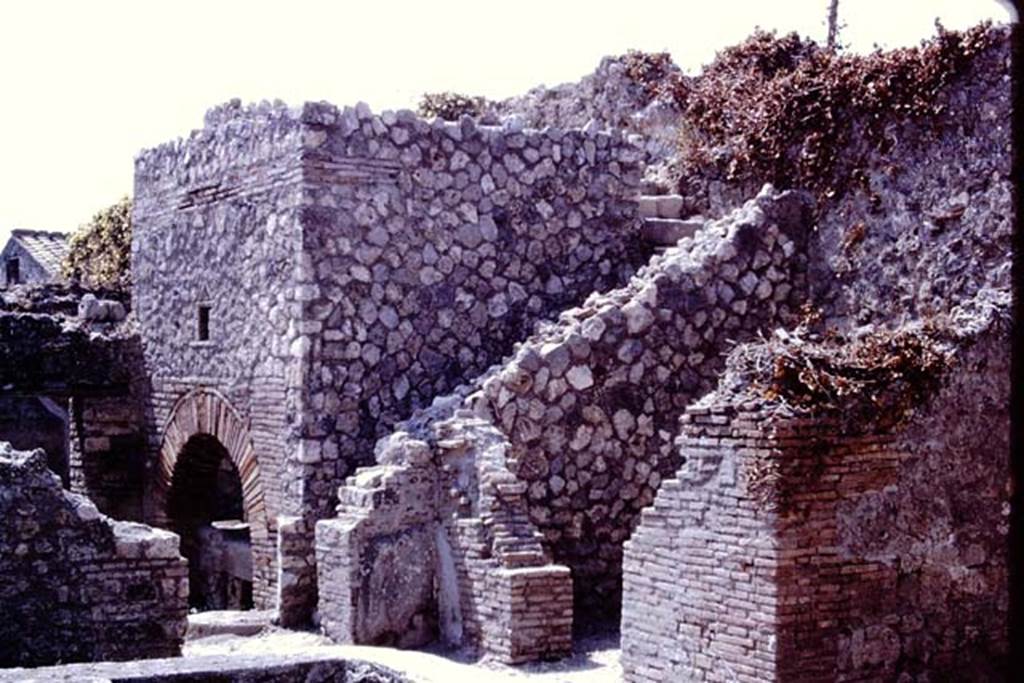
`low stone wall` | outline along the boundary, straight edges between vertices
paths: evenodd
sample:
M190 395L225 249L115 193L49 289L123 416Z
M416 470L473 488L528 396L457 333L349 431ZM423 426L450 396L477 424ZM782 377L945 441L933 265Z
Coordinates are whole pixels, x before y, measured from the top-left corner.
M62 491L59 479L47 469L43 451L18 452L0 443L0 574L4 577L0 590L0 666L40 665L63 661L118 660L179 655L186 627L188 585L186 564L178 553L178 539L174 534L127 522L115 522L100 515L95 506L84 497Z
M686 464L662 488L625 547L621 659L626 681L897 680L945 679L1004 680L1008 646L1007 528L1009 464L1009 332L1007 296L998 309L953 319L964 334L940 388L901 425L883 429L848 423L835 415L796 412L749 389L735 393L727 385L687 411L677 444Z
M326 683L413 683L408 678L381 665L347 659L338 654L325 654L310 655L208 656L152 660L120 663L76 664L35 669L0 670L0 683L60 682L75 683L86 681L93 683L206 683L210 681L221 683L292 683L296 681Z
M119 395L125 393L131 380L138 349L138 339L129 333L93 334L88 326L63 317L30 313L0 312L0 385L5 393L44 395Z

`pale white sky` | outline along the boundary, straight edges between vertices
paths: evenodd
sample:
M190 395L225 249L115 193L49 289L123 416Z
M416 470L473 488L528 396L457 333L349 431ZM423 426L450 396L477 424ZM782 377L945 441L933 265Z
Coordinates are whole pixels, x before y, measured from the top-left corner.
M180 136L201 125L206 108L237 96L244 101L280 98L291 104L324 99L340 105L366 101L375 109L414 107L424 91L450 90L499 98L520 93L536 85L573 81L594 70L601 57L635 48L651 51L668 50L683 68L693 72L712 59L716 50L742 40L755 26L787 32L793 30L823 42L827 0L617 0L519 0L501 3L463 0L318 1L144 0L28 0L0 2L0 241L1 247L12 227L70 230L131 189L133 157L140 150ZM913 44L932 34L936 15L948 29L965 28L987 18L1003 23L1011 20L1010 10L997 0L840 0L840 17L847 25L840 38L857 50Z

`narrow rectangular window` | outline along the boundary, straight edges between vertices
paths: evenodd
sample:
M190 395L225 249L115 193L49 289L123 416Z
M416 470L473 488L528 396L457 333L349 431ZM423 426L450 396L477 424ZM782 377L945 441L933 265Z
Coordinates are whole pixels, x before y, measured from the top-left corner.
M8 285L19 284L20 280L20 263L18 258L12 258L6 261L6 282Z
M211 306L206 304L200 304L198 308L198 337L199 341L209 341L209 327Z

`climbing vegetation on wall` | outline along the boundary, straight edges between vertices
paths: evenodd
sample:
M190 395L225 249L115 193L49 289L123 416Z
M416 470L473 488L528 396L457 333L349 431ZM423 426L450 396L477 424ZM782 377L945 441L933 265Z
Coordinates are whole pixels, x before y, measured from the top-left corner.
M787 405L794 409L822 414L839 412L847 429L870 426L890 429L902 423L937 390L951 362L947 351L954 336L947 318L927 318L921 326L907 327L895 331L880 329L856 339L845 338L833 329L817 332L820 320L805 321L791 332L779 332L760 343L738 347L730 361L733 372L747 377L764 398Z
M937 23L937 35L918 46L858 55L830 49L792 33L784 36L758 30L740 44L724 50L697 76L689 77L666 68L667 54L630 53L626 56L627 72L651 96L673 101L681 111L680 161L691 168L721 167L725 179L733 181L748 179L773 182L777 186L811 188L828 197L843 193L847 185L864 180L857 172L856 161L843 156L858 136L883 152L893 143L887 130L894 121L938 116L944 109L943 90L969 66L975 56L993 44L998 30L987 22L965 31L947 31Z
M79 227L69 240L69 252L63 264L63 274L69 279L88 287L108 287L118 289L128 289L131 283L130 264L132 198L125 196L112 205L96 213L90 221Z

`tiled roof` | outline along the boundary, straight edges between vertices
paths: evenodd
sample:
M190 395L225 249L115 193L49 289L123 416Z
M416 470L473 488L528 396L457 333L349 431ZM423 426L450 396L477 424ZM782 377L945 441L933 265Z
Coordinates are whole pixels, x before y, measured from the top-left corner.
M61 265L68 251L67 233L22 229L14 229L11 233L11 238L19 243L50 275L55 276L60 275Z

